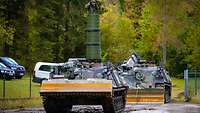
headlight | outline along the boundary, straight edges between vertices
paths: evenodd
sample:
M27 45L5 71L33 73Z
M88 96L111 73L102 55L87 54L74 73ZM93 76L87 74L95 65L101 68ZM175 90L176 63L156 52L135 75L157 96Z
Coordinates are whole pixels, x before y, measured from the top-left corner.
M1 73L4 73L3 69L2 71L1 69Z

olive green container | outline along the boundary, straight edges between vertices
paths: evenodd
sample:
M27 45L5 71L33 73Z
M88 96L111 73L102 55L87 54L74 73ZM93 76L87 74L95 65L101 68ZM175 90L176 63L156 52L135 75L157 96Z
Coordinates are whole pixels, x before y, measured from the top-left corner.
M88 61L97 62L101 62L101 42L100 37L99 22L99 15L97 14L89 14L88 18L87 27L87 43L86 54L86 58Z

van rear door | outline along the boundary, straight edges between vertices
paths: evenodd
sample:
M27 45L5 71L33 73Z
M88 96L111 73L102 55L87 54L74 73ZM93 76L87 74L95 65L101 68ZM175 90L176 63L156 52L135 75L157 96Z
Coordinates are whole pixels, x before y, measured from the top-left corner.
M41 65L38 70L38 71L35 72L36 77L40 78L44 78L49 79L50 75L50 74L52 67L48 65Z

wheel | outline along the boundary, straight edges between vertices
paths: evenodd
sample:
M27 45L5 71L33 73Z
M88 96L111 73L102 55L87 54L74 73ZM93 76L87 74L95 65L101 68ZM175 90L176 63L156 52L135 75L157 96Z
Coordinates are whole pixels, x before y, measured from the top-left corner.
M11 80L13 78L9 77L6 77L5 80Z
M111 99L105 99L103 106L102 104L104 112L105 113L122 113L124 110L125 106L123 96L116 96Z
M20 79L24 76L15 76L16 79Z
M167 103L171 102L171 94L170 87L165 87L164 100L165 103Z
M113 103L105 99L105 101L102 106L103 108L104 113L115 113L114 107Z
M116 113L122 113L124 109L125 105L124 106L123 96L118 96L113 98L115 99L113 100L114 102L113 101L114 105L114 108Z
M67 101L64 100L66 99L58 99L51 97L43 97L43 102L44 108L46 112L47 113L69 113L71 111L72 107L72 105L66 105Z
M10 80L13 79L9 76L4 76L4 79L6 80Z

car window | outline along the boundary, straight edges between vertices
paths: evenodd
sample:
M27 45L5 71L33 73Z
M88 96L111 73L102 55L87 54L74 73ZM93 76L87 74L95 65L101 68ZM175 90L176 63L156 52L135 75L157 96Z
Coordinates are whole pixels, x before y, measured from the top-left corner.
M46 71L51 72L51 66L47 65L41 65L39 69L41 71Z
M4 63L9 65L10 64L15 64L7 58L1 58L3 62L6 62Z
M18 65L18 63L14 60L12 58L8 58L8 60L9 60L14 64Z
M0 67L6 68L6 66L4 64L0 63Z

